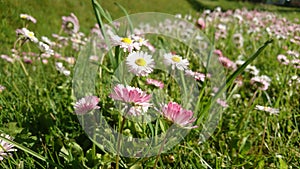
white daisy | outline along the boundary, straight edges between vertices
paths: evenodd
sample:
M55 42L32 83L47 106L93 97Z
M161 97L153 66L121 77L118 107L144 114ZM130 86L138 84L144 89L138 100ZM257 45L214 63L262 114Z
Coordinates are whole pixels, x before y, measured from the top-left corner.
M23 29L18 29L16 30L17 34L22 35L23 35L25 39L28 39L33 42L36 43L39 41L35 36L33 32L30 31L26 28L21 28Z
M153 58L152 60L152 56L147 54L146 52L141 52L137 51L139 52L133 52L129 54L126 60L126 64L128 65L129 69L129 71L133 73L138 76L146 76L153 71L153 68L155 64Z
M40 41L39 43L38 41L38 46L41 51L42 52L46 53L50 55L54 55L54 51L51 49L49 45L45 43Z
M268 112L268 113L276 115L279 113L279 109L269 107L258 105L256 105L255 108L257 110Z
M166 53L168 54L164 54L164 64L168 66L171 65L173 70L175 69L175 67L180 70L183 70L188 68L186 67L190 64L189 63L187 59L182 59L182 57L178 55L174 55L171 53Z
M60 62L56 62L55 64L56 68L59 72L65 74L63 75L68 76L72 73L70 71L66 69L63 65L64 64Z
M34 23L36 23L37 22L35 18L27 14L20 14L20 18L23 19L25 19Z
M141 50L139 49L143 46L147 46L148 42L149 41L140 36L134 35L133 37L132 35L132 39L134 40L135 45L133 46L137 49L135 50Z
M123 38L116 35L112 35L112 37L111 37L114 44L118 45L118 47L119 45L121 49L122 48L124 52L129 51L127 52L131 53L135 47L135 45L137 45L132 38L128 37L125 37Z

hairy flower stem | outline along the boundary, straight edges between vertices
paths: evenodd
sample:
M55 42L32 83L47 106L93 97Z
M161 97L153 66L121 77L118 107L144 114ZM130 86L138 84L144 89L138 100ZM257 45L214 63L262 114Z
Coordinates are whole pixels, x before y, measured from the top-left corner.
M117 139L117 149L116 164L116 169L120 168L119 167L119 161L121 144L122 135L126 119L126 116L131 108L131 105L129 104L127 104L127 110L124 112L126 112L123 116L123 118L120 128Z
M126 119L124 115L122 122L119 133L118 132L117 145L117 149L116 164L116 169L119 169L119 160L120 156L119 154L120 152L121 142L123 130Z
M156 157L155 163L154 164L153 169L156 169L157 164L162 151L164 146L169 133L169 130L168 130L165 136L161 145L157 156Z

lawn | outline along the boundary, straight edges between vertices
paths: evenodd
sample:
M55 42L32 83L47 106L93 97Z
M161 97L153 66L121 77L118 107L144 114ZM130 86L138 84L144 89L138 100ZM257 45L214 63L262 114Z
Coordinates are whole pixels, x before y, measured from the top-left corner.
M8 1L0 0L1 17L0 50L0 168L198 168L299 168L300 154L299 128L300 120L300 55L300 9L230 0L168 0L135 1L129 0L99 1L99 7L88 0L77 1L65 0L12 0ZM137 15L129 15L143 12L157 12ZM121 17L118 24L110 22ZM33 19L28 16L19 16L23 14L31 15ZM94 9L99 12L96 18ZM102 29L96 26L98 21ZM127 13L131 19L126 18Z

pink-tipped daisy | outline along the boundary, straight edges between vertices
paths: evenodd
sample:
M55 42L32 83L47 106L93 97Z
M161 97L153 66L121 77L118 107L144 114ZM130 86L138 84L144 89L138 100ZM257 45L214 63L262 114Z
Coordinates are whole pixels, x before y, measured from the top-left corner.
M130 108L126 114L132 115L136 116L142 114L147 111L148 107L152 106L151 105L149 102L151 98L151 95L147 94L146 92L141 90L141 89L129 86L124 86L123 84L119 84L115 86L112 92L109 96L110 97L115 100L122 101L120 102L126 103L126 107L125 110L129 108L128 107L127 105L130 105Z
M291 65L292 64L294 68L299 69L300 69L300 59L294 59L291 61Z
M26 14L20 14L20 18L23 19L25 19L34 23L36 23L37 22L35 18L30 15Z
M78 19L72 12L70 15L71 16L63 16L62 19L62 28L67 34L71 34L70 35L78 32L80 27Z
M206 25L205 20L203 18L199 18L197 21L197 25L200 29L204 30L202 29L205 29Z
M205 80L205 78L209 78L211 76L208 75L207 77L205 74L197 72L193 72L192 70L186 70L185 73L185 75L193 77L195 80L204 82Z
M267 90L270 84L271 80L268 76L263 75L261 76L256 76L252 78L251 77L250 83L258 88L258 89L263 90Z
M280 63L284 65L288 65L289 63L289 61L285 55L279 54L277 57L277 59Z
M95 96L87 96L85 97L80 99L80 100L76 102L74 106L75 112L78 115L82 115L87 113L93 110L100 109L99 105L98 107L99 99L99 98Z
M180 126L181 127L188 129L196 128L199 126L191 126L196 119L192 117L194 113L192 111L183 109L178 103L174 102L169 102L166 106L166 104L162 106L161 114L167 119L172 122Z
M147 54L148 53L141 52L137 51L139 52L133 52L129 54L126 60L126 63L129 68L129 71L134 74L138 76L146 76L153 71L153 69L155 64L153 58L152 60L152 56Z
M13 148L15 146L5 141L0 139L0 161L2 161L3 160L5 156L11 156L11 153L9 152L13 152L18 150ZM1 133L1 136L6 138L7 139L12 140L12 138L8 135Z
M14 61L15 60L7 55L1 55L0 58L1 58L7 61L8 62L13 63Z
M226 101L227 100L222 100L218 98L216 101L218 104L225 108L229 107L229 106Z
M156 86L157 87L162 89L164 87L164 83L160 81L154 79L148 78L147 77L146 82L147 84Z
M223 56L218 58L220 63L226 68L235 70L236 68L236 64L229 59L229 58Z
M214 54L218 55L219 57L223 57L223 54L221 50L214 50Z
M170 66L171 64L171 68L174 70L176 68L180 70L184 70L188 68L189 63L187 59L183 59L181 56L170 53L166 53L168 54L164 54L164 59L163 61L166 66Z

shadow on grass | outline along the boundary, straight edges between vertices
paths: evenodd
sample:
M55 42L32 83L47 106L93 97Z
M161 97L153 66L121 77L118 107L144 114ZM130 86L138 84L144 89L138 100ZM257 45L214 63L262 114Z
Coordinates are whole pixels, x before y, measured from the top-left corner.
M191 6L194 10L198 11L202 11L202 10L210 8L210 6L207 6L201 3L197 0L187 0L187 1Z

